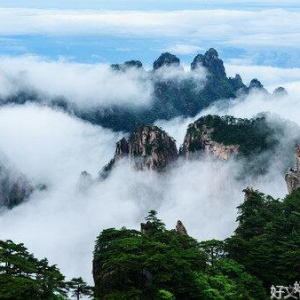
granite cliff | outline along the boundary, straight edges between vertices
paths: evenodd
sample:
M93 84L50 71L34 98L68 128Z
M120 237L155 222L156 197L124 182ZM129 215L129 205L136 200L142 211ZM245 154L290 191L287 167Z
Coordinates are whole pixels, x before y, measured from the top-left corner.
M293 167L289 169L285 176L285 180L287 185L287 188L290 195L294 190L300 188L300 146L298 145L297 144L295 150L296 158L296 166L294 169Z
M205 154L207 156L213 157L225 161L229 160L233 155L238 153L239 145L226 145L212 140L212 133L214 132L214 128L210 128L205 125L198 126L196 122L189 126L187 133L185 136L183 144L181 150L181 154L183 154L186 159L197 158L197 156Z
M147 170L162 171L172 162L176 160L178 155L175 140L168 135L165 131L156 126L150 125L152 126L144 126L140 127L130 135L129 139L122 138L118 143L117 141L114 157L104 168L101 173L101 177L106 177L116 163L122 159L127 158L136 170Z

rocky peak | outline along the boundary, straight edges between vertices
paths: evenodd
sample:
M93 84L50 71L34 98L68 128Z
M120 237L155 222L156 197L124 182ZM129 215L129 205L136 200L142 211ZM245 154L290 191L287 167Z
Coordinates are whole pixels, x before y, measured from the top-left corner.
M178 219L176 226L176 232L182 235L187 235L187 231L185 227L181 221L179 220Z
M298 145L296 145L295 151L296 161L296 165L295 167L291 167L285 176L285 180L287 185L287 188L290 195L295 189L296 189L300 188L300 146Z
M152 126L142 126L132 133L128 141L124 137L117 143L114 158L103 168L101 175L102 178L106 178L108 174L116 163L123 158L128 158L136 170L150 170L161 171L165 169L168 165L170 163L176 159L178 155L175 140L168 135L165 131L156 126L150 125Z
M275 89L273 93L273 95L278 96L284 96L288 95L288 94L285 88L281 87L279 87Z
M191 70L195 70L201 66L205 67L208 71L214 75L220 77L218 76L226 77L225 66L224 68L223 62L219 57L218 53L214 48L210 48L204 55L200 54L196 56L191 64Z
M260 81L256 79L252 79L249 85L248 89L250 90L254 89L265 90L264 87Z
M130 136L129 141L129 155L133 161L134 165L136 169L146 169L155 170L159 171L164 169L170 162L174 161L177 157L177 150L175 140L169 136L166 132L156 126L142 126Z
M241 76L238 74L236 74L234 78L231 78L230 76L229 80L231 84L236 90L243 89L246 87L243 82Z
M129 145L127 140L123 137L120 141L117 142L116 147L114 158L115 162L116 161L126 156L128 156L129 152Z
M153 65L153 69L156 70L162 67L167 66L167 67L172 66L178 67L180 64L180 59L178 58L174 55L167 52L166 52L162 54L161 54L158 59L154 61Z

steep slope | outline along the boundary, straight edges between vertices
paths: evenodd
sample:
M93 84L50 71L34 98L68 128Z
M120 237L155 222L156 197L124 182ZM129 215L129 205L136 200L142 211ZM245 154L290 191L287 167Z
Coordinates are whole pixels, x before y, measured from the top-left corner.
M230 116L218 116L208 115L200 118L196 121L188 126L187 132L185 136L183 144L180 149L180 154L188 159L192 159L204 155L209 156L223 160L227 160L234 156L238 159L245 161L245 165L247 172L263 173L267 171L278 155L281 155L280 160L283 173L289 165L290 161L292 147L297 141L294 137L288 138L285 133L291 128L299 133L292 136L300 136L300 129L296 125L278 118L274 117L276 121L269 121L266 115L262 114L257 117L252 119L243 119Z
M287 188L290 195L293 191L294 191L300 188L300 146L298 145L297 144L295 150L296 162L296 166L295 168L291 167L285 176L285 180L287 185Z
M136 170L146 170L163 171L172 162L176 160L178 155L175 140L168 135L165 131L156 126L142 126L132 133L128 140L128 142L124 137L117 143L114 158L102 169L101 176L105 178L109 173L117 162L122 159L127 158Z

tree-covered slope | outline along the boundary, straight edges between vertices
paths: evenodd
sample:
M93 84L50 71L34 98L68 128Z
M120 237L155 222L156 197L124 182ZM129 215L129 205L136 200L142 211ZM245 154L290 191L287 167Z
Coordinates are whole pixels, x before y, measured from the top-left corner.
M95 283L95 296L99 299L203 299L211 300L220 299L267 299L266 294L259 280L246 272L243 266L232 260L220 255L212 266L210 252L206 253L207 243L200 243L187 235L174 230L166 230L164 225L156 216L156 212L150 210L146 224L147 230L142 232L123 228L119 230L112 228L104 230L97 239L94 252L93 271ZM253 289L247 289L250 285Z
M281 200L272 198L248 187L245 191L245 200L238 208L237 228L231 237L223 241L214 240L199 242L178 230L167 230L161 220L157 219L155 211L149 211L146 224L142 224L142 232L123 228L119 230L112 228L103 230L97 239L94 252L93 271L95 283L95 296L99 299L209 299L233 299L270 299L271 292L275 293L280 286L288 288L282 288L282 297L290 294L296 297L300 291L296 290L299 277L300 221L300 189L295 191Z
M203 153L227 160L232 156L239 160L244 160L246 169L242 171L257 174L265 173L279 155L280 156L281 166L281 171L285 172L287 168L291 165L291 159L293 156L293 150L294 146L299 140L300 134L300 130L296 124L282 119L278 117L265 114L261 114L250 119L236 118L232 116L225 116L209 115L201 117L193 123L189 124L183 144L180 149L180 154L188 157L196 157L203 155ZM290 130L292 133L288 136Z
M0 239L0 299L13 300L65 300L69 299L68 294L69 293L78 299L84 296L91 297L93 294L93 288L85 283L82 278L74 278L70 281L66 281L64 276L57 267L56 265L50 265L46 258L40 260L34 257L34 255L28 252L27 248L22 244L17 244L10 240L4 241Z
M266 289L270 289L272 285L290 286L299 281L299 273L300 265L299 260L300 250L300 190L295 190L292 194L285 197L282 201L263 194L258 191L250 189L245 189L245 201L238 207L239 211L239 215L237 219L239 223L234 235L226 241L226 249L228 256L243 265L249 273L254 275L261 279ZM285 292L284 296L288 296Z

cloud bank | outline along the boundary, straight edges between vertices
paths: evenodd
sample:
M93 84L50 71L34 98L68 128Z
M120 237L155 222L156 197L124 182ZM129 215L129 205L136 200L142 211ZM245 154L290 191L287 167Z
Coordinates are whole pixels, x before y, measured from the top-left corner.
M224 164L208 160L193 162L180 162L172 167L167 174L157 174L153 172L136 172L124 161L113 171L108 179L102 182L83 185L79 178L80 171L86 170L95 177L102 166L106 164L113 155L115 142L120 138L119 134L83 122L58 111L35 105L4 107L0 109L0 141L1 151L7 153L8 159L34 183L46 182L48 190L35 192L27 202L10 211L2 212L0 218L1 237L23 243L39 257L48 257L51 263L56 263L68 277L81 276L92 283L91 268L93 245L95 238L104 228L113 227L119 228L123 226L139 229L139 224L151 209L156 209L168 228L174 228L177 220L181 218L190 235L201 240L214 238L222 239L230 235L235 228L236 207L243 199L242 189L250 185L277 197L285 195L286 189L282 175L275 166L269 174L253 181L251 177L242 182L234 179L242 166L233 161ZM172 122L170 127L175 131L180 129L182 124Z
M79 178L80 172L86 170L96 177L100 169L112 158L116 141L120 139L122 135L89 124L56 110L31 104L19 106L6 106L0 108L0 149L15 168L21 171L34 183L47 183L48 189L44 191L36 191L27 202L10 211L2 211L0 217L1 238L22 242L39 257L48 257L51 263L56 263L69 278L81 276L92 283L91 268L93 245L95 238L104 228L124 226L139 229L139 224L150 209L158 210L160 218L164 220L168 228L174 228L177 220L182 220L190 235L201 240L214 238L222 239L232 234L235 228L236 208L243 200L242 189L250 185L276 197L283 197L287 192L280 166L276 162L267 175L255 179L249 178L239 182L235 178L242 166L234 160L224 164L207 160L192 162L178 162L165 174L157 174L153 172L135 172L124 161L113 171L108 179L102 182L83 185ZM231 114L237 117L250 117L262 111L271 111L300 125L297 113L300 108L297 96L300 91L297 87L288 96L272 98L256 92L243 99L234 100L225 106L213 106L201 114L214 113L222 115ZM182 143L187 126L193 119L177 119L167 121L161 121L157 123L178 140L178 144ZM287 128L287 141L293 137L293 131ZM273 76L274 82L278 80L278 76ZM42 86L33 80L36 86ZM52 66L46 64L51 71ZM251 73L249 68L245 73Z
M46 100L49 98L64 97L71 103L87 108L95 106L102 106L102 107L115 105L136 106L146 106L151 103L153 87L148 75L144 70L130 69L126 73L113 71L108 64L86 64L74 63L62 60L60 61L51 61L44 58L32 56L23 56L21 57L0 57L0 97L4 98L22 91L33 90L38 92Z

